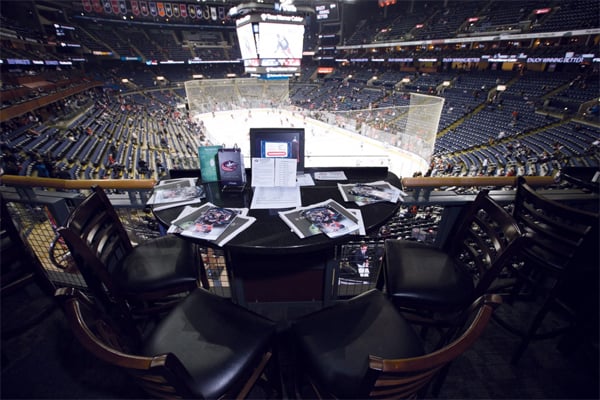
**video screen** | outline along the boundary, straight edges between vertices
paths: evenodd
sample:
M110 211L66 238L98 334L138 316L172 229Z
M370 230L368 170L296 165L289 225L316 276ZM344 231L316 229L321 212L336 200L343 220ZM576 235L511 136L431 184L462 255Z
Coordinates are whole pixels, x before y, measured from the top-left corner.
M304 145L305 133L303 128L250 128L250 158L288 158L297 160L297 171L304 171Z
M285 59L301 59L303 51L304 26L302 25L275 23L267 22L269 23L259 23L260 41L258 44L258 52L261 58L272 59L282 58Z
M254 38L253 27L254 26L250 23L237 27L237 32L239 43L242 59L246 60L249 59L257 59L258 57L257 51Z
M246 15L236 21L236 30L242 59L243 59L246 73L269 76L292 76L299 71L303 53L304 29L304 18L300 16L277 15L273 14L262 13Z

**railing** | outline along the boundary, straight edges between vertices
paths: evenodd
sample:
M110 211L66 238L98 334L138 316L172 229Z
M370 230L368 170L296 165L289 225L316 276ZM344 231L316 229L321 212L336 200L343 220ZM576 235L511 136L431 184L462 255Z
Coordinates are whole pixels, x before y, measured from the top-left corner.
M430 188L453 187L504 187L508 186L515 187L517 178L516 176L503 176L499 177L481 176L475 176L473 177L425 177L403 178L402 183L405 188ZM548 186L554 184L554 178L550 176L530 176L526 179L531 186Z
M96 185L106 189L135 190L151 190L156 182L154 179L140 179L132 180L114 179L80 180L67 180L52 178L27 177L15 175L3 175L0 179L0 183L6 186L32 187L42 187L67 190L76 189L88 189ZM509 176L493 177L487 176L459 177L442 176L438 177L408 177L402 178L402 185L406 188L438 188L451 186L462 187L478 187L491 186L495 187L512 186L516 186L517 176ZM533 186L546 186L554 184L554 178L550 176L527 176L528 183Z
M14 175L3 175L0 179L1 183L6 186L25 187L33 188L34 187L42 187L66 190L83 189L88 189L92 187L97 186L107 189L136 190L151 190L156 182L154 179L138 179L134 180L114 179L78 180L68 180L53 178L46 178L30 177Z
M87 82L79 85L78 86L65 89L58 92L43 96L0 110L0 122L4 122L16 117L53 103L57 101L68 97L94 87L101 85L101 82Z
M94 180L71 180L4 175L0 179L0 194L8 204L13 219L42 266L47 279L57 287L66 286L87 287L75 267L69 264L68 249L57 240L56 228L63 224L74 207L85 198L86 191L97 185L105 189L134 242L139 242L164 234L152 214L145 205L151 190L156 182L152 179L136 180L112 179ZM403 189L407 192L403 207L412 206L423 209L437 208L440 212L440 218L435 231L435 243L442 244L463 208L480 188L497 189L491 192L496 199L506 204L512 202L516 177L479 177L428 177L402 178ZM224 259L218 250L212 251L204 250L205 263L213 281L213 290L227 296L229 290L224 269ZM577 203L598 203L598 193L577 189L549 191L561 199ZM545 187L556 185L555 178L532 176L526 178L532 186ZM439 190L452 187L475 189L468 192L457 190ZM49 251L50 245L55 242L53 257ZM363 290L357 286L355 290Z

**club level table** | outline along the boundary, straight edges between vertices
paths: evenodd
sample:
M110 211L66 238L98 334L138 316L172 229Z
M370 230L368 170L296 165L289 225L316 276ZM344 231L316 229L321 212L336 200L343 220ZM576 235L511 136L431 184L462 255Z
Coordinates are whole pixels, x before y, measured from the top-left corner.
M223 246L233 299L244 306L254 302L277 302L316 301L326 304L332 300L335 275L334 258L336 246L357 237L352 235L330 238L323 233L305 238L298 237L278 215L278 210L250 209L248 215L257 218L254 223ZM301 186L302 207L332 199L347 208L360 208L367 233L376 230L393 216L398 210L400 203L381 202L359 207L354 202L344 202L337 183L366 183L383 180L399 188L401 184L399 178L384 167L357 167L353 168L330 168L308 169L307 173L330 171L344 171L347 181L325 181L315 180L315 186ZM205 189L207 201L221 207L250 207L253 189L248 185L240 192L224 191L217 182L202 183ZM171 221L177 218L185 206L180 206L153 212L162 225L169 226ZM207 241L181 236L187 240L192 240L203 246L210 247L215 245Z

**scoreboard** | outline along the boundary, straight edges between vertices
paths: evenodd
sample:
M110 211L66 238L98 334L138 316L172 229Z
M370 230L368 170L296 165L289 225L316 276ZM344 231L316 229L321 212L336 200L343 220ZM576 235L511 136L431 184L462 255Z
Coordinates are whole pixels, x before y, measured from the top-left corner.
M265 13L247 14L236 21L236 30L246 73L262 75L282 75L291 76L300 71L301 61L303 53L304 28L304 17L296 15L288 15Z
M315 15L317 22L338 22L340 17L339 5L337 1L320 1L315 4Z

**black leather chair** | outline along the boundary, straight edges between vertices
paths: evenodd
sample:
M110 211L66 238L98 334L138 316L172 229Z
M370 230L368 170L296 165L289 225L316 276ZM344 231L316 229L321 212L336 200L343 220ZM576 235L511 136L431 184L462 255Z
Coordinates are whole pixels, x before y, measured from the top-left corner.
M531 341L552 338L569 333L572 341L590 340L597 341L599 318L598 300L599 296L599 272L600 266L598 244L600 223L599 214L569 206L546 198L528 185L525 177L519 177L517 181L517 190L514 205L513 216L529 239L520 256L522 263L514 271L517 281L507 299L508 304L517 301L526 301L532 306L531 318L526 321L520 320L518 324L507 322L508 318L494 317L495 321L522 339L512 357L512 363L517 363ZM544 321L551 311L558 311L557 317L552 325L544 325Z
M490 197L487 192L481 191L462 216L460 224L452 232L443 249L431 244L407 240L386 240L385 245L383 268L383 283L379 280L379 287L384 289L398 308L422 317L424 322L440 323L447 317L450 322L452 315L462 310L479 297L488 291L502 270L511 263L524 241L520 228L510 214Z
M155 327L142 335L129 324L123 324L123 316L112 318L95 302L78 290L71 288L59 288L55 294L62 306L74 335L85 348L100 359L129 373L133 381L152 398L187 398L212 399L233 397L244 398L263 375L271 357L275 327L274 323L202 288L198 288L169 312ZM278 386L274 385L272 390L278 390Z
M64 226L58 229L88 286L94 295L106 303L127 304L133 310L140 313L149 313L167 309L180 300L185 295L199 286L199 279L207 289L208 282L200 254L196 245L172 235L164 236L133 246L123 225L103 189L99 187L94 187L91 194L73 210Z
M465 324L457 330L447 345L435 351L428 353L423 342L410 324L388 298L379 290L373 289L351 299L341 301L329 307L303 317L293 324L290 332L297 354L298 376L300 380L307 378L318 398L412 398L425 396L430 382L453 360L473 345L486 326L494 308L502 301L498 295L478 299L462 316L461 321Z

